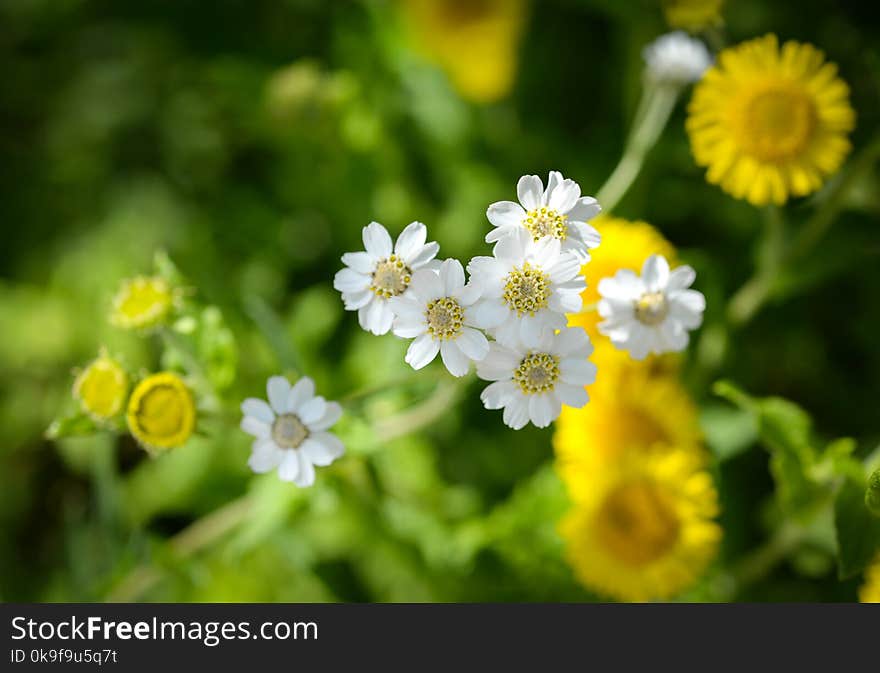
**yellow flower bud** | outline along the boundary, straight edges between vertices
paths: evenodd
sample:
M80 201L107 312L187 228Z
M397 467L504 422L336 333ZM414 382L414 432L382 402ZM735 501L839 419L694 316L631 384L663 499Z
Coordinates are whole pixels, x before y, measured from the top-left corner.
M186 442L194 431L196 411L194 400L191 392L180 376L171 372L161 372L149 376L140 382L134 390L129 401L127 413L128 426L133 436L148 450L164 450L180 446Z
M82 370L76 377L73 387L73 395L79 401L83 411L97 421L106 420L116 415L123 409L129 386L129 378L122 366L104 351L99 356Z

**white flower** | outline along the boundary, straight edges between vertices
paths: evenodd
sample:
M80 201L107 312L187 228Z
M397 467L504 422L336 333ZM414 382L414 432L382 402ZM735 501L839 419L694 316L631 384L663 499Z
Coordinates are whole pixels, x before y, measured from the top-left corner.
M525 230L519 229L499 241L494 248L494 257L474 257L468 265L471 281L481 286L484 297L474 307L475 321L489 329L494 328L494 337L506 345L511 345L519 341L530 347L536 345L545 330L561 329L567 325L566 313L580 312L582 305L581 293L585 288L585 280L579 274L581 263L575 255L569 252L561 253L561 243L557 238L545 237L536 242Z
M689 342L689 331L700 326L705 305L705 299L702 293L689 288L697 276L690 266L681 266L670 272L666 259L660 255L653 255L645 260L640 277L630 270L619 270L614 277L603 278L597 286L602 298L598 305L599 314L606 319L598 325L599 331L610 338L617 349L628 350L633 359L642 360L650 353L661 354L667 352L684 350Z
M406 338L414 338L406 354L406 361L415 369L420 369L430 363L439 352L445 366L453 376L460 377L467 373L471 361L481 361L489 351L489 344L484 334L473 327L481 327L471 308L481 294L481 287L474 283L465 284L465 275L461 263L453 258L441 262L439 273L429 269L422 269L414 272L409 291L405 295L391 299L390 305L395 314L392 328L395 335Z
M587 404L589 397L584 386L595 382L596 366L586 359L594 350L588 336L582 328L564 328L559 333L545 332L537 346L531 349L521 345L506 347L494 341L487 357L477 365L478 376L483 379L493 381L480 395L486 409L503 409L503 422L513 429L522 429L530 420L536 427L546 427L560 415L562 405L580 408Z
M402 231L392 249L392 240L385 227L375 221L363 228L363 240L366 251L344 253L342 260L346 267L338 272L334 279L334 288L341 292L346 310L357 310L359 322L362 328L377 335L386 334L392 326L393 314L388 304L389 299L406 292L415 271L430 264L439 251L439 244L435 242L426 243L427 230L424 224L417 222L411 223Z
M643 57L646 63L646 75L654 81L681 86L698 81L712 63L712 57L703 42L690 36L681 30L662 35L643 49Z
M268 404L260 399L248 398L240 405L244 416L241 422L241 429L256 437L248 464L255 473L265 473L277 468L281 480L292 482L301 487L312 486L315 476L314 466L327 466L344 454L344 447L341 441L327 430L338 421L343 410L337 402L327 402L323 397L315 396L315 385L311 378L303 377L292 386L283 376L272 376L267 383Z
M590 260L588 250L600 245L600 234L587 222L601 213L601 207L593 197L582 197L579 185L572 180L566 179L557 171L550 171L546 191L540 178L536 175L522 176L517 185L518 203L507 201L496 202L488 207L487 218L496 228L486 236L486 242L491 243L502 239L519 230L526 230L536 242L544 236L552 236L560 241L562 250L575 253L582 264Z

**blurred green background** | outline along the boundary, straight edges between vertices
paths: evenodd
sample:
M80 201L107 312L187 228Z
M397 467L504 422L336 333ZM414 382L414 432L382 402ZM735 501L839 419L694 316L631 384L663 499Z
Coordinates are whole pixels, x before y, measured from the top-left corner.
M108 304L122 278L150 272L154 251L165 248L204 302L220 308L238 343L238 377L222 395L231 418L245 396L262 396L266 377L290 367L289 348L329 400L405 373L404 342L362 333L331 287L342 251L360 249L360 228L375 218L395 233L414 218L426 223L444 258L485 254L486 205L512 196L519 175L559 169L592 195L615 166L639 95L643 46L667 29L657 1L543 0L526 8L520 36L511 35L511 89L484 101L451 85L448 71L432 62L396 3L375 1L251 0L120 2L93 0L0 0L0 374L0 599L7 601L141 600L284 601L339 600L589 600L562 560L554 526L566 500L551 470L551 431L511 431L480 405L475 382L456 404L434 392L431 375L406 388L366 399L343 426L351 454L307 492L247 470L248 439L227 416L204 420L202 435L166 459L151 462L129 437L99 436L50 442L42 434L60 409L71 408L72 369L89 361L104 344L133 370L157 368L158 344L107 325ZM614 214L657 225L696 269L710 308L685 379L709 418L738 423L708 391L713 379L727 377L756 394L788 396L812 412L821 435L854 437L864 453L880 443L880 262L880 182L876 172L858 186L829 236L805 263L790 293L767 306L747 327L732 331L724 325L724 303L752 272L760 213L707 184L690 156L681 104L639 179ZM732 0L726 4L724 33L730 44L770 32L815 44L839 65L857 113L856 150L880 127L880 17L868 2ZM766 536L766 501L773 489L765 453L756 448L729 458L718 471L725 536L720 566L738 557ZM748 600L853 600L857 581L837 582L830 556L810 549L737 597ZM213 531L186 526L244 495L251 509L242 523L208 546L198 538ZM415 434L401 435L407 406L424 399L441 407L436 421ZM794 228L809 202L794 202L787 210ZM710 596L711 573L688 597ZM714 437L731 438L726 428L707 428L712 449Z

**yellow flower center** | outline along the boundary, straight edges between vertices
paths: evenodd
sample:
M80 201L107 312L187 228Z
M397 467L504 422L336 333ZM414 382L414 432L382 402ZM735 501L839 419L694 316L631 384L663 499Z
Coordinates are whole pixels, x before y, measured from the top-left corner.
M191 392L179 376L169 371L149 376L138 384L129 401L127 416L130 431L145 446L153 448L172 448L182 445L192 434L195 422L195 405Z
M670 550L678 540L680 529L680 520L670 499L656 484L647 481L622 484L607 495L597 512L595 521L597 538L608 551L622 562L634 566L643 566L660 558Z
M113 311L110 320L119 327L128 328L147 328L156 326L162 323L170 312L174 303L174 291L168 282L164 278L158 277L137 277L124 282L113 301Z
M299 447L309 435L308 429L295 414L282 414L277 417L272 426L272 438L276 445L285 449L295 449Z
M660 324L667 318L669 311L669 304L663 292L650 292L642 295L635 303L635 317L642 323L648 326L655 326Z
M515 310L520 316L527 313L531 315L538 311L547 307L551 291L551 282L549 276L537 267L532 267L529 262L525 262L522 267L516 267L508 275L503 294L503 299L511 310Z
M107 419L119 413L123 407L128 389L128 376L122 367L113 359L105 355L101 355L84 369L77 377L74 383L73 394L79 400L84 411L93 417L99 419Z
M388 258L379 261L373 273L371 289L376 295L386 299L403 293L407 288L411 280L412 270L399 258L393 254Z
M781 83L751 91L745 98L737 115L738 136L740 145L746 153L759 160L766 161L777 161L801 154L808 145L817 122L816 107L810 97L798 87Z
M428 333L434 338L440 340L455 339L461 331L464 318L464 311L456 299L447 297L427 303L425 315L428 327Z
M521 362L513 374L513 379L519 386L523 393L528 395L549 392L553 389L559 377L559 358L553 355L542 353L529 353Z
M566 222L568 215L561 215L555 210L542 207L528 212L523 224L529 231L536 242L546 236L552 236L557 239L561 240L565 240L567 236L567 227Z

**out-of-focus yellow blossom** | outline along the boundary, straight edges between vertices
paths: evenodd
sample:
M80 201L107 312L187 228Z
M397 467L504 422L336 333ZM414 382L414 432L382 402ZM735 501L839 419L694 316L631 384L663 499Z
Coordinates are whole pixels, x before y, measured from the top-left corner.
M870 566L865 570L865 580L859 591L859 601L863 603L880 603L880 555L878 555Z
M560 531L567 544L566 556L580 582L601 594L625 601L643 601L671 598L692 584L715 556L723 532L714 519L718 513L717 495L710 474L701 468L699 459L690 450L637 455L630 453L606 469L583 477L590 482L582 489L586 497L576 504L560 524Z
M526 17L526 0L401 0L400 4L418 50L445 70L455 88L464 98L481 103L493 102L508 94L514 82L518 64L518 48Z
M188 440L194 430L196 414L195 404L191 391L177 373L161 372L147 377L136 386L129 401L127 413L128 428L133 435L147 450L168 449L180 446Z
M723 8L724 0L663 0L664 14L669 25L674 28L680 28L695 32L720 23L722 19L721 13Z
M584 309L581 313L568 315L569 326L581 326L586 330L595 348L592 360L599 367L598 382L607 381L616 377L622 369L637 369L658 374L664 374L677 371L680 357L674 354L659 356L652 355L640 362L632 360L626 351L617 350L608 338L598 332L597 326L601 319L595 306L599 302L598 283L603 278L613 276L619 269L628 269L639 273L646 258L653 254L661 254L673 265L676 255L674 247L651 225L642 221L628 221L624 219L602 215L591 221L602 236L601 246L590 251L591 259L582 269L587 286L582 295Z
M178 300L178 293L165 278L158 276L147 277L140 276L123 281L112 302L111 323L119 327L130 329L150 329L166 323Z
M559 473L574 500L578 501L591 496L591 480L596 473L625 458L628 453L642 455L654 452L689 451L701 460L705 459L696 407L677 379L670 377L653 377L647 372L633 369L612 381L598 382L590 388L591 402L580 409L564 407L556 425L553 441Z
M73 395L79 401L83 411L97 421L106 420L120 413L124 406L129 385L129 378L124 368L103 350L98 357L90 363L77 375L73 387Z
M709 168L705 178L736 198L745 199L754 205L784 204L790 196L805 196L819 189L826 178L838 170L851 148L847 135L855 126L855 114L849 102L849 88L837 75L836 65L826 62L823 53L811 45L790 41L780 47L776 36L771 34L727 49L719 55L717 65L709 70L697 85L688 110L687 127L696 164Z

